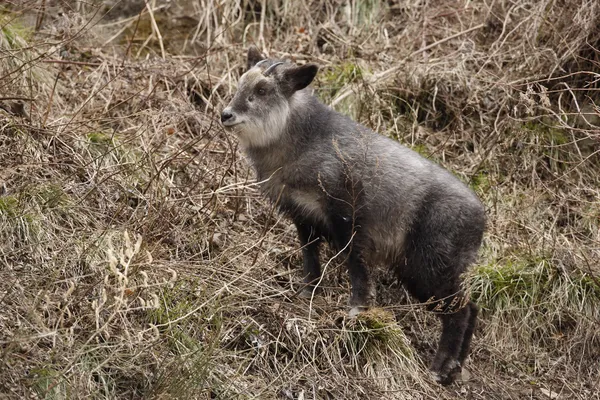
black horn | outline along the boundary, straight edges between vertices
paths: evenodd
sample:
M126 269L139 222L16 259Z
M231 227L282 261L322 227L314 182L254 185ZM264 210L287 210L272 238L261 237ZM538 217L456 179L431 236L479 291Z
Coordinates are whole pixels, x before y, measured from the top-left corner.
M263 73L264 76L268 76L274 69L276 67L279 65L284 64L284 62L277 62L275 63L266 69Z

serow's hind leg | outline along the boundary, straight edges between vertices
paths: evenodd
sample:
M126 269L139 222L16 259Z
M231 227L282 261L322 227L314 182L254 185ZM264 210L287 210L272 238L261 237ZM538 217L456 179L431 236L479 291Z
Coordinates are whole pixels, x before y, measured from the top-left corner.
M450 310L439 315L442 323L442 331L437 352L431 365L431 369L434 374L437 381L445 385L452 383L461 372L464 359L468 353L468 349L474 328L474 321L477 315L469 304L456 311Z
M469 353L471 341L476 327L476 322L479 310L477 306L473 301L469 301L466 307L470 308L469 317L467 323L467 327L464 334L463 341L459 355L458 359L461 365L464 366L464 363Z

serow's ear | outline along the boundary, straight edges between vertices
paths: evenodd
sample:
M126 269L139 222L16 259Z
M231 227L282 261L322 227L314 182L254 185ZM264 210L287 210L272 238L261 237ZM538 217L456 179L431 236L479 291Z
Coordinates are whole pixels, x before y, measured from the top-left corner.
M286 82L289 85L293 92L303 89L309 85L312 82L318 71L318 66L314 64L306 64L301 66L285 70L284 74Z
M248 70L255 66L258 62L265 59L265 58L261 53L257 47L253 45L251 45L248 50L247 59L247 70Z

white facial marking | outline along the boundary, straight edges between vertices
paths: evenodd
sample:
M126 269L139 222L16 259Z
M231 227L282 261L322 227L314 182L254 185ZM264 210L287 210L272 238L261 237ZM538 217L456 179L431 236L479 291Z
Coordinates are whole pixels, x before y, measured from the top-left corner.
M290 111L288 102L282 99L276 106L271 108L266 117L259 120L244 120L244 123L239 125L236 130L242 147L262 147L267 146L277 140L283 133L285 129ZM240 87L243 85L256 85L260 80L265 79L260 68L255 66L244 74L240 79ZM240 115L240 121L244 117Z
M282 97L280 97L275 105L270 107L267 113L260 118L256 118L250 111L246 114L239 113L235 113L235 119L223 125L232 130L238 137L242 148L257 147L265 147L275 142L282 137L285 132L291 110L304 107L310 97L309 91L298 91L287 100ZM257 64L240 77L238 85L238 90L246 91L248 87L253 87L263 80L272 78L264 76L261 68Z
M267 117L260 120L247 120L242 124L237 125L236 133L239 135L240 144L244 147L265 147L277 140L284 132L287 122L290 110L287 102L283 102L270 110Z

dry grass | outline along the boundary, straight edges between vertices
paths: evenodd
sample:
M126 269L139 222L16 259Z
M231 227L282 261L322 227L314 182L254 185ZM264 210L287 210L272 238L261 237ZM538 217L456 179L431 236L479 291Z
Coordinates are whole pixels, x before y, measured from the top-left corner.
M596 261L600 258L600 5L594 0L566 1L334 1L147 1L73 2L29 0L0 6L0 398L349 398L486 398L590 399L600 394L600 272ZM325 102L452 169L476 190L488 208L489 222L480 264L466 279L483 311L468 367L471 379L443 389L426 374L439 329L436 319L409 301L398 286L382 275L377 308L353 321L345 317L348 282L336 256L328 252L324 295L310 301L296 297L300 261L293 226L260 197L253 175L231 139L219 127L216 116L234 90L249 43L256 43L272 56L319 63L322 69L315 87Z

